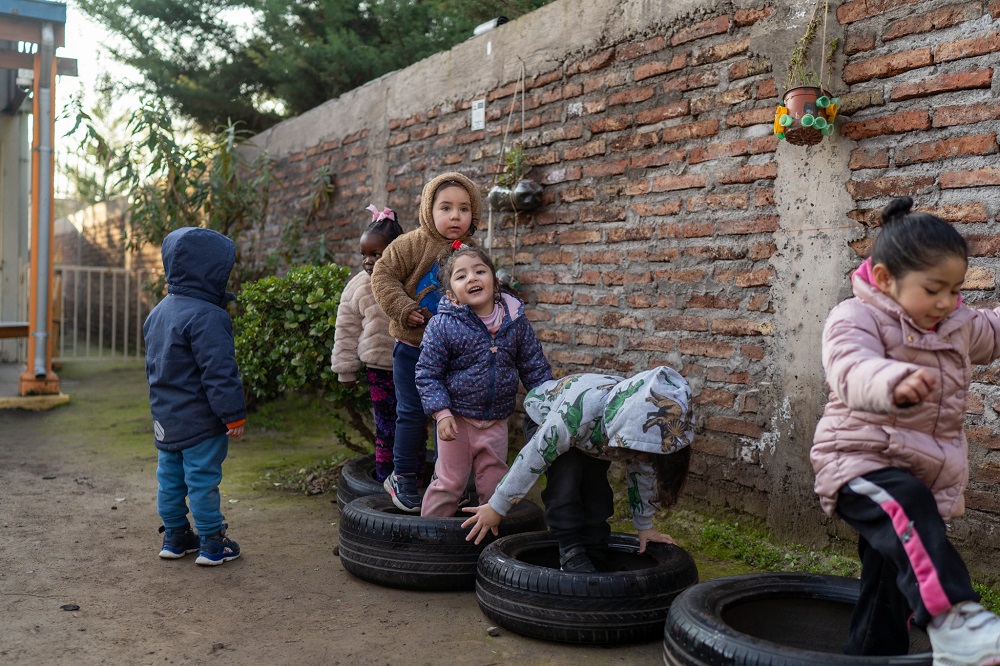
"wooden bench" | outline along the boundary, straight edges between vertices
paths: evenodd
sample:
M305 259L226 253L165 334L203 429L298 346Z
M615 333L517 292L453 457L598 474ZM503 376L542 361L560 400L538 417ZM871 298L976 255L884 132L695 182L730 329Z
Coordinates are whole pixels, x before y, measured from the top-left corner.
M0 322L0 339L15 338L27 338L29 335L29 326L28 322Z

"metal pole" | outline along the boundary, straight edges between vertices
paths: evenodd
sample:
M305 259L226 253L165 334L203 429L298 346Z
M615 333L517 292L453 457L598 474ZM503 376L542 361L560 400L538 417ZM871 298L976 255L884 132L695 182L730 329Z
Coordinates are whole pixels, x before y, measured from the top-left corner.
M40 79L38 83L39 113L35 120L39 125L38 159L40 164L38 179L39 187L38 198L37 232L38 250L36 256L38 263L37 271L35 320L33 336L35 340L33 366L35 378L44 379L48 374L48 356L49 278L51 267L51 226L50 222L52 193L51 171L52 157L52 139L51 132L53 99L51 83L54 52L54 33L53 24L47 22L42 25L42 40L40 54Z

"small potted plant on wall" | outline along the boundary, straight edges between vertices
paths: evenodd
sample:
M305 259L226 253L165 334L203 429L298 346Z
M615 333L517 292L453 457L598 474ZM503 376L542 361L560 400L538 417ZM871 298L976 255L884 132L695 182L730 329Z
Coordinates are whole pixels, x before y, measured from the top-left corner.
M835 53L839 45L839 38L832 39L829 43L825 42L828 7L828 0L820 1L788 61L783 100L775 111L774 132L778 138L794 145L814 145L833 133L839 99L830 95L829 90ZM821 17L824 37L818 54L813 53ZM823 12L822 18L817 12L821 5Z
M521 144L515 143L503 153L500 168L494 179L494 185L488 193L488 200L493 210L521 212L534 209L541 205L542 186L526 177L531 168Z

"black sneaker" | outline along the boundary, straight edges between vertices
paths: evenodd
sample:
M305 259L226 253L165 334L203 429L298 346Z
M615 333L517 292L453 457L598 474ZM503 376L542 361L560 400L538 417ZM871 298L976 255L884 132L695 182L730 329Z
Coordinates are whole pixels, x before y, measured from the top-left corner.
M224 524L220 532L201 537L200 541L199 554L195 562L200 565L216 566L240 557L240 547L235 541L226 536L227 524Z
M402 511L409 513L419 513L421 508L421 498L417 492L416 474L400 474L392 473L384 482L384 487L389 494L394 504Z
M597 570L585 552L579 552L560 564L560 571L576 573L597 573Z
M170 559L183 558L186 554L199 551L200 540L197 534L191 529L190 524L185 524L184 526L175 528L167 528L161 525L158 532L164 534L162 548L159 554L159 558Z

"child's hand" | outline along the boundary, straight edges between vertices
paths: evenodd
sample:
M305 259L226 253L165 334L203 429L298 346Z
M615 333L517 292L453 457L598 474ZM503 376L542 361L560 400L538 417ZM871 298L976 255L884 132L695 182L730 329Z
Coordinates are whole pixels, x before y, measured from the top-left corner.
M452 416L446 416L437 421L437 430L438 438L445 441L453 441L457 436L457 424L455 418Z
M471 527L470 531L466 538L466 542L475 538L475 544L479 544L489 531L498 536L498 526L502 519L501 515L488 504L484 504L474 508L469 507L463 509L464 512L475 514L461 524L461 528Z
M424 315L418 310L414 310L408 314L406 322L408 326L413 327L418 327L424 325L425 321Z
M923 401L936 387L937 381L935 374L928 368L920 368L906 377L897 384L893 392L894 403L901 408L915 405Z
M230 437L235 440L239 440L243 436L244 432L244 424L233 428L228 429L227 434Z
M675 543L671 536L660 532L653 528L643 530L638 530L638 534L640 541L639 553L645 552L647 543L652 542L664 543L673 545Z

